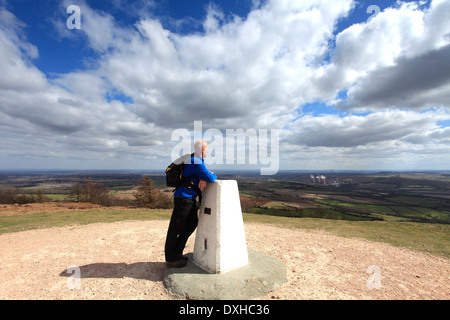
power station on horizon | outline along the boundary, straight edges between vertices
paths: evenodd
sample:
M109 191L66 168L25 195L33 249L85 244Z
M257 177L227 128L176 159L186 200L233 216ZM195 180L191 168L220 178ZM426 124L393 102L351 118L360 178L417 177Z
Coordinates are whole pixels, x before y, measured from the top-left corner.
M326 178L326 176L322 175L314 175L312 174L310 175L311 181L314 185L315 184L327 185ZM334 181L330 184L337 187L339 187L340 186L338 178L336 176L336 181Z

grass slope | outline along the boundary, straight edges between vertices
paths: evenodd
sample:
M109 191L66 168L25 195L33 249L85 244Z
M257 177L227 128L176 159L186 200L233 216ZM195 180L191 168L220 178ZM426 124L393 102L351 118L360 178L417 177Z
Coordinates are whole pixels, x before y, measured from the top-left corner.
M344 237L357 237L378 242L384 242L444 257L450 259L450 226L441 224L428 224L408 222L374 221L351 221L309 218L293 218L256 214L244 213L244 222L266 223L285 228L293 228L323 230ZM31 214L0 216L0 234L36 229L68 226L73 225L83 225L93 223L108 223L131 220L170 220L171 210L122 209L103 209L53 211Z

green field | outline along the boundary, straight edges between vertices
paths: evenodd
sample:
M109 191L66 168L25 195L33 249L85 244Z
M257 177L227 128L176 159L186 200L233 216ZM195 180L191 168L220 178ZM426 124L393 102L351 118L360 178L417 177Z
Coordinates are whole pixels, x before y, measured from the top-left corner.
M450 258L450 225L404 222L376 221L353 221L326 219L281 217L272 215L249 213L244 213L244 222L265 223L285 228L296 228L310 230L323 230L344 237L356 237L378 242L385 242L398 246L405 247L443 257ZM89 209L87 210L51 211L42 213L6 216L0 216L0 239L2 234L28 230L89 224L94 223L108 223L133 220L143 221L152 220L170 220L171 210L126 209L122 210L106 209Z
M400 197L391 198L392 205L386 205L364 204L346 202L334 199L315 199L316 202L328 208L342 208L348 212L357 211L356 209L362 209L367 215L367 217L377 217L387 221L410 221L417 220L423 222L448 221L450 215L450 211L444 210L434 210L435 204L425 202L422 200L417 200L412 197L398 196Z
M11 216L0 216L0 234L5 233L18 232L27 230L77 225L83 225L93 223L114 222L130 220L149 220L168 219L170 216L170 211L166 210L126 209L122 210L89 209L87 210L77 210L51 211L43 213L15 215Z

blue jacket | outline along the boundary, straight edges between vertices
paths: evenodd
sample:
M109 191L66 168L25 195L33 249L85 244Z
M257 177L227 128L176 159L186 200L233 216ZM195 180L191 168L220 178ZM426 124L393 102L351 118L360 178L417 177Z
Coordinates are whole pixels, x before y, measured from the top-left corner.
M196 154L190 159L190 163L186 163L184 167L183 173L183 177L187 177L192 176L189 180L193 181L197 187L200 179L202 179L208 182L212 182L218 179L217 178L216 174L210 172L206 167L202 158ZM195 199L197 196L197 192L191 188L187 188L183 186L179 186L176 190L174 194L175 197L179 197L190 198Z

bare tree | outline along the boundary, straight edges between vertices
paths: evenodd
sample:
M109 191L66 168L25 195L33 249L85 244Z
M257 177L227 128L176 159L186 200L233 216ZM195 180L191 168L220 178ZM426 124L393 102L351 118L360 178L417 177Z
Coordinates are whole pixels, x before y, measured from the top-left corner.
M149 175L144 175L138 184L137 191L133 193L135 200L136 206L140 207L153 208L170 208L170 200L165 197L159 189L153 185L153 181Z
M109 190L107 186L98 183L94 183L90 177L89 179L85 179L82 183L78 180L74 185L71 190L70 195L72 201L81 202L87 202L102 205L110 205L110 199Z

